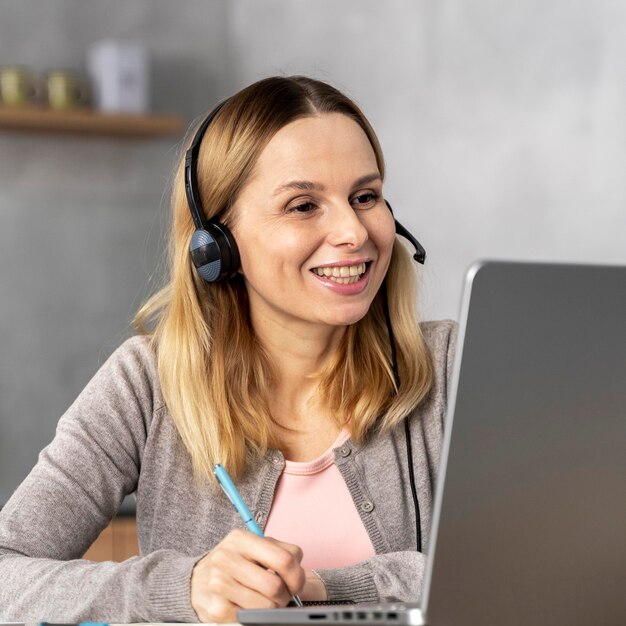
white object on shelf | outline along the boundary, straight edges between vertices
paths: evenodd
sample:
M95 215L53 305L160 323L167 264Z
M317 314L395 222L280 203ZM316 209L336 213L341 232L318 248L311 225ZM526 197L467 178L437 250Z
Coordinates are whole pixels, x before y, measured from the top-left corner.
M88 52L87 64L94 92L94 99L98 109L108 112L130 112L141 113L149 110L149 61L146 49L141 43L133 41L121 41L110 39L106 39L95 43L91 46Z

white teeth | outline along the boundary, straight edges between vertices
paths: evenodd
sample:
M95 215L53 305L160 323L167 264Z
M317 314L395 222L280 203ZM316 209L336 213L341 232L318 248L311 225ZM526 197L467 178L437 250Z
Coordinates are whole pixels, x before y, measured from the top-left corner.
M360 277L366 270L366 263L361 263L357 265L347 266L335 266L331 267L327 266L314 268L313 270L317 275L331 278L335 282L342 284L351 284L358 281Z

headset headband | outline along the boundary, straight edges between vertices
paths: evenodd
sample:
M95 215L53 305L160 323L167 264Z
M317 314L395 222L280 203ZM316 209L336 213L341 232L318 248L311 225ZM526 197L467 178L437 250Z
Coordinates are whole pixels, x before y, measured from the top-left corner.
M190 148L186 151L185 160L185 190L188 204L194 224L198 230L206 229L207 223L203 211L200 210L201 205L196 166L202 140L207 128L227 101L228 100L224 100L215 107L199 127L191 144Z

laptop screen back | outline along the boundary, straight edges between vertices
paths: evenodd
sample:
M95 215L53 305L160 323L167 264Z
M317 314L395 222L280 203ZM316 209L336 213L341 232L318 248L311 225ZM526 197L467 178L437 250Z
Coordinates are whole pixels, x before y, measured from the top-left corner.
M489 262L474 267L469 275L460 330L461 340L447 426L431 543L434 554L426 574L423 609L431 626L479 625L484 626L622 625L626 623L626 267L612 267Z

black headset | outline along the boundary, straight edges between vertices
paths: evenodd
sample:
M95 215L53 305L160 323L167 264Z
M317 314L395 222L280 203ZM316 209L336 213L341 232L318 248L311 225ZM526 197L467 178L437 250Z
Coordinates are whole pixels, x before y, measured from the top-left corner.
M200 198L197 168L198 158L202 139L208 127L227 100L213 109L199 127L191 144L185 155L185 191L190 212L196 228L190 243L190 256L199 276L206 282L211 283L232 278L237 274L240 266L240 257L236 242L230 230L216 219L206 219ZM425 249L407 229L394 219L396 233L409 241L415 248L414 259L419 263L424 264L426 256ZM385 200L386 205L393 214L392 206Z
M196 229L192 236L190 244L190 255L198 274L204 281L211 283L231 278L237 274L240 266L239 252L234 237L228 228L217 220L207 220L203 211L199 193L197 169L197 165L201 142L206 130L226 101L222 101L206 118L198 129L192 143L185 156L185 190L188 204Z
M235 276L240 268L240 257L236 242L230 230L216 219L207 220L201 203L198 184L197 165L201 142L207 129L217 114L228 100L224 100L213 109L199 127L185 156L185 190L188 204L196 229L192 236L190 244L190 256L198 274L205 282L210 283L226 280ZM421 526L419 504L417 497L413 467L411 437L408 420L404 419L407 462L412 496L416 518L416 543L418 552L422 552ZM415 249L414 260L421 264L425 264L426 252L424 248L411 233L394 218L396 233L409 241ZM389 312L386 292L383 302L391 349L392 366L396 387L400 384L394 337ZM385 203L393 215L393 209L386 199Z

